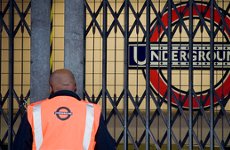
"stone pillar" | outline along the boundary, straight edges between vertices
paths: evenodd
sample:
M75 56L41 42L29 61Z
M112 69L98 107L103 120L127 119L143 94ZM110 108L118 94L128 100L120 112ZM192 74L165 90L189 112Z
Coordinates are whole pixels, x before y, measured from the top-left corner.
M69 1L65 1L65 23L64 38L65 36L64 43L65 43L64 48L65 50L64 55L64 64L65 68L69 69L74 73L77 84L77 93L82 99L83 97L84 83L84 60L85 56L84 49L84 1L82 0L73 0Z
M31 85L30 87L31 91L30 95L31 97L31 102L35 102L43 99L48 97L49 95L49 87L50 65L50 60L49 62L50 56L50 1L48 0L32 0L31 3L31 32L32 30L31 37Z

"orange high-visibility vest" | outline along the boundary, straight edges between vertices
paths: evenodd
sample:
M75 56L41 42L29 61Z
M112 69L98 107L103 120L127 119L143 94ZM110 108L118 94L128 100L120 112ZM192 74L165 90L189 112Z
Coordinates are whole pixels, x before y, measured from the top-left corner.
M79 101L72 97L68 96L58 96L51 99L47 99L30 105L27 110L28 112L28 120L30 124L32 129L33 139L33 150L93 150L96 144L95 140L95 136L99 125L100 116L101 112L99 105L94 104L84 101Z

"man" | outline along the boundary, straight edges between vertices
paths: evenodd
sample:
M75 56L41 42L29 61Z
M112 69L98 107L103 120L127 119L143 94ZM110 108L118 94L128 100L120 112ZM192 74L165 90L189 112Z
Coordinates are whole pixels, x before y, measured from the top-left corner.
M90 103L80 99L76 93L76 84L74 76L69 70L65 69L61 69L54 71L50 78L50 90L51 94L49 98L45 100L34 103L29 106L28 105L27 114L23 116L18 132L15 138L14 145L13 144L14 150L39 150L54 150L58 149L67 150L74 150L72 149L81 150L95 149L102 150L111 150L115 149L115 141L110 135L107 129L101 116L101 112L99 105Z

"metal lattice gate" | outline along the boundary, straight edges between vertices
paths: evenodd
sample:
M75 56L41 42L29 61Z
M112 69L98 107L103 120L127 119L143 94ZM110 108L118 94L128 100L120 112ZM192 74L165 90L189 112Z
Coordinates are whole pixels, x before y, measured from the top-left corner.
M31 2L26 0L14 1L15 0L3 1L1 0L0 3L0 73L1 71L0 78L0 129L0 149L6 149L8 143L8 149L12 149L12 144L14 135L17 130L18 126L14 126L20 122L20 116L24 113L26 101L29 99L30 91L29 92L30 86L30 70L29 72L30 64L30 37L31 33L30 22L30 14Z
M85 0L86 22L85 38L86 42L86 75L85 79L86 89L86 98L90 101L102 104L102 112L105 118L110 131L113 136L116 140L118 148L123 149L138 149L142 148L149 149L161 149L163 148L172 149L174 144L177 149L183 149L187 148L192 149L197 146L200 149L219 147L221 149L226 149L229 145L230 132L229 103L228 104L230 90L229 73L229 46L230 30L229 13L230 1L191 1L186 1L180 0L174 1L126 0L122 1L118 0Z
M85 99L101 104L103 116L104 116L111 135L115 138L118 149L174 149L174 145L178 149L194 148L203 149L210 148L227 149L230 144L230 105L229 101L230 91L230 45L229 41L230 37L230 4L228 0L202 0L198 1L178 0L174 1L160 0L156 1L144 0L85 0L85 59ZM11 150L13 138L17 129L16 123L20 122L20 114L24 114L25 102L29 100L30 90L30 45L30 20L31 2L26 0L16 1L0 1L1 7L0 40L0 68L1 100L0 113L1 117L0 140L2 150L6 143Z

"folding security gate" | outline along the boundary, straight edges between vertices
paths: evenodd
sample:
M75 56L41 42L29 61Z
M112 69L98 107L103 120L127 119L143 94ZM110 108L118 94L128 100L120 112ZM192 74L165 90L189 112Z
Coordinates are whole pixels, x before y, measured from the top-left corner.
M159 1L143 0L85 0L86 22L85 40L86 42L86 75L85 79L86 89L86 98L90 101L102 104L102 111L109 129L116 141L119 149L165 149L187 149L185 148L193 149L197 147L201 149L218 147L225 150L229 145L230 131L229 127L230 123L229 106L230 87L229 76L229 39L230 35L229 8L230 6L229 1L208 1L178 0L174 1L168 0Z
M25 109L26 102L29 98L30 92L30 39L31 32L30 23L30 14L31 2L27 0L21 0L13 1L15 0L3 1L1 0L0 3L0 74L0 137L0 149L6 149L8 143L8 149L12 149L12 144L14 135L18 128L18 125L20 121L20 116L24 113Z
M111 135L115 138L118 149L196 149L212 149L216 147L220 149L227 149L230 145L230 105L229 101L230 91L230 75L229 71L230 65L230 2L226 0L203 0L197 1L189 0L158 0L154 1L146 0L84 0L85 16L85 99L100 104L102 108L102 112ZM8 149L11 148L14 135L17 130L20 117L24 112L26 103L30 95L30 44L30 14L31 4L30 0L11 0L7 1L0 1L0 16L1 20L0 27L0 64L0 89L1 93L0 120L0 135L1 149L8 143Z

